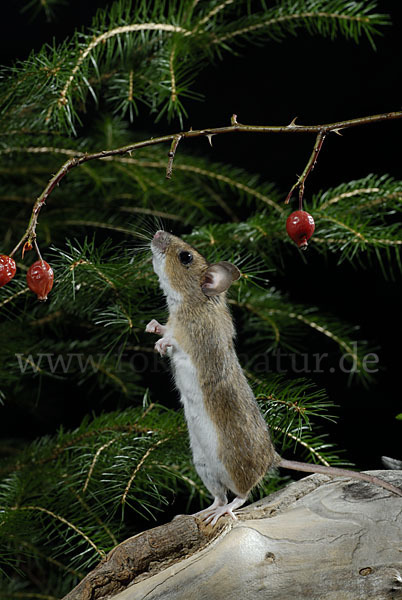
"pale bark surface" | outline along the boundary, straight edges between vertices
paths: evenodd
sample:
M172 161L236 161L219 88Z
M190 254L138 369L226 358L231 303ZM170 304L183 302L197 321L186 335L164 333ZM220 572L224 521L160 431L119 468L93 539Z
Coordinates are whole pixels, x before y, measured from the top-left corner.
M90 600L112 598L116 600L230 600L237 598L244 600L402 600L402 499L388 491L365 483L340 478L332 479L322 475L313 475L290 485L281 491L239 511L239 520L221 519L214 528L205 526L193 517L185 516L132 538L115 548L104 561L67 596L64 600ZM373 473L402 488L402 471L380 471Z

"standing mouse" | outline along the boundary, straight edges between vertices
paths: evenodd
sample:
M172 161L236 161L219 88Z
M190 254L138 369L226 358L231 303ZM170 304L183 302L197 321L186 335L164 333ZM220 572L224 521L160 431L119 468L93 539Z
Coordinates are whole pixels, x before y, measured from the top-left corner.
M163 231L157 231L151 243L154 269L168 303L169 319L164 327L154 319L146 326L146 331L161 336L154 346L161 355L169 354L171 361L176 385L180 393L186 419L195 468L214 499L212 506L196 514L214 526L221 515L228 514L235 519L233 511L245 503L249 493L272 467L281 467L312 473L322 473L332 476L346 476L376 484L402 496L402 491L383 480L369 475L337 468L285 460L277 454L272 443L267 425L261 414L253 393L243 373L234 348L234 325L225 299L226 289L241 276L237 266L225 261L209 264L203 256L180 238ZM229 489L236 497L228 504L227 494Z

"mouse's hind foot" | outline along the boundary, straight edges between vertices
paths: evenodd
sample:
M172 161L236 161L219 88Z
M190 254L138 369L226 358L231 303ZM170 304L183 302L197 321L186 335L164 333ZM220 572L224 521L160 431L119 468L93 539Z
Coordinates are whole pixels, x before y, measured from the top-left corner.
M221 503L223 502L216 497L213 504L209 507L199 512L194 515L201 519L207 524L215 525L220 517L226 514L230 516L233 520L237 520L237 516L235 515L233 511L242 506L246 501L248 497L243 497L237 496L229 503Z

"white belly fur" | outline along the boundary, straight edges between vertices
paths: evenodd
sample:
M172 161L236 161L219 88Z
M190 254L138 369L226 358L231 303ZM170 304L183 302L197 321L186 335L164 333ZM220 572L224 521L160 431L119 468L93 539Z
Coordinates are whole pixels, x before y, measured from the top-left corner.
M174 364L175 378L176 385L180 392L188 428L192 453L195 466L205 484L212 494L216 495L215 483L219 482L227 486L229 482L229 477L226 469L218 458L218 436L214 425L205 409L203 398L198 379L196 367L189 356L175 343L172 349L171 358ZM203 464L208 466L202 468Z
M216 456L218 448L218 440L215 428L209 416L206 412L202 395L198 380L196 369L189 356L175 345L172 355L172 359L175 367L175 379L176 385L180 392L190 436L193 452L198 448L193 447L193 443L198 446L203 455L210 456L211 454Z

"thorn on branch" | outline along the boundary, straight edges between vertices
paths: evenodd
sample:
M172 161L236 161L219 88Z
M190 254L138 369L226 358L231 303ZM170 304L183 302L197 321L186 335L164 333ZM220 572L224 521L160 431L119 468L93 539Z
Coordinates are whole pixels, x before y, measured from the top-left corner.
M168 163L166 171L166 179L170 179L172 175L174 157L179 143L182 137L183 137L182 134L178 134L176 135L175 135L172 141L170 149L168 153Z
M292 119L292 121L286 126L290 128L298 126L296 124L296 121L298 117L297 116Z

